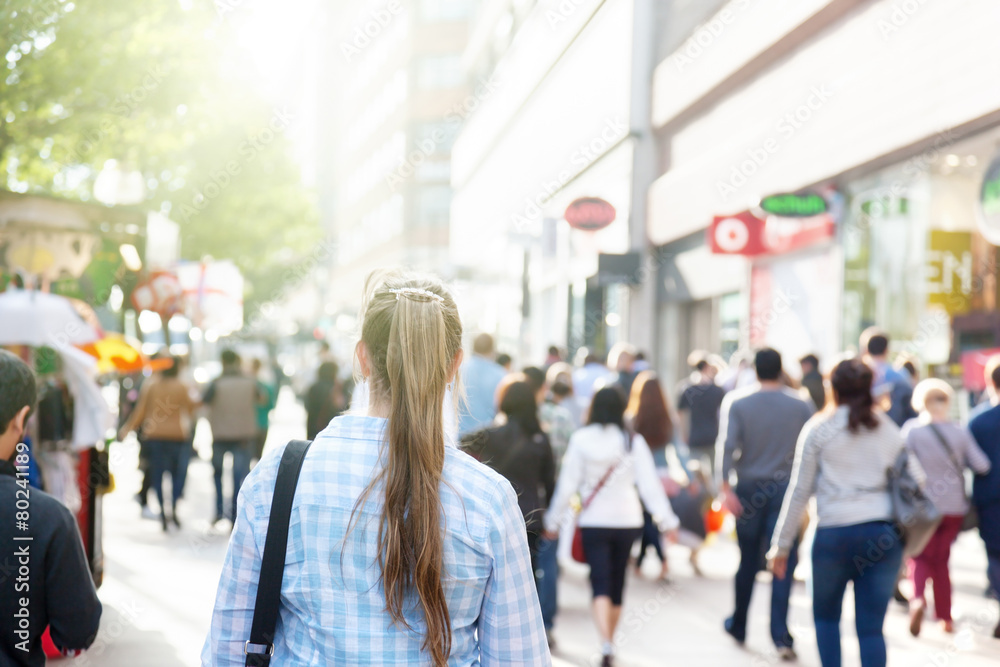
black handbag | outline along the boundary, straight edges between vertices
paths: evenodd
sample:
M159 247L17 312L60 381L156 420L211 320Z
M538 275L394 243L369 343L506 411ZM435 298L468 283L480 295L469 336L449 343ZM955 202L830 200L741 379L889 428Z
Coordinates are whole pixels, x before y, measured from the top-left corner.
M280 595L287 545L291 510L296 487L302 464L310 446L310 441L294 440L289 442L282 455L276 479L258 582L253 618L249 640L245 644L245 667L268 667L274 652L273 642L280 604Z

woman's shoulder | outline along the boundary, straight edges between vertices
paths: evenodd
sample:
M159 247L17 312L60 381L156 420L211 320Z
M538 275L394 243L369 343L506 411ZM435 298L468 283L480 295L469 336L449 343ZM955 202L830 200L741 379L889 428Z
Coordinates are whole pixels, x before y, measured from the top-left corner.
M509 482L502 475L464 451L451 447L446 447L443 471L443 479L457 491L460 495L474 497L484 497L484 492L489 491L495 493L501 491L504 485L509 486Z

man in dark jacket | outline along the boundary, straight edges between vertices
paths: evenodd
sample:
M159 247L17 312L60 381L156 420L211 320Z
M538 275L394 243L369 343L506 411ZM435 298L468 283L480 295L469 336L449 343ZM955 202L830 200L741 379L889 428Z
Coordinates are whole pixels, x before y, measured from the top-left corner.
M1000 404L976 416L969 424L969 429L979 446L991 461L990 473L974 478L973 500L979 515L979 532L986 546L988 561L988 577L994 593L1000 600ZM1000 355L989 360L986 369L986 380L1000 394ZM1000 624L994 629L994 637L1000 638Z
M11 353L0 350L0 515L0 631L0 665L42 666L46 663L40 638L48 625L53 643L66 655L76 654L89 647L96 637L102 610L90 572L75 519L71 512L55 498L27 485L27 447L20 442L26 430L25 424L36 400L35 378L27 364Z
M819 361L816 355L812 354L808 354L799 359L799 363L802 371L802 385L807 391L815 407L816 411L822 411L826 403L826 395L824 381L822 375L819 370Z

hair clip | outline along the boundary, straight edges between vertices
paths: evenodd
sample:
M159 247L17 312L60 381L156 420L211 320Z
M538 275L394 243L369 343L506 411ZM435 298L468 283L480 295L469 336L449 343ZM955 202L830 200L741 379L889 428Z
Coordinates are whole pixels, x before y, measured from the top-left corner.
M434 300L440 303L444 303L444 298L440 295L425 289L410 287L397 288L389 289L388 292L395 294L397 302L401 295L416 300Z

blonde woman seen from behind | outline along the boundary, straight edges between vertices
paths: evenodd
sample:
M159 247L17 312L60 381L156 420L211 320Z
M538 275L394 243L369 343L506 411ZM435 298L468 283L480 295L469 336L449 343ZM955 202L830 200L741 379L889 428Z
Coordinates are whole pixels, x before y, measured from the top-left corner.
M436 279L387 274L369 277L362 313L361 339L356 348L356 363L371 392L367 413L337 416L316 438L303 463L293 502L273 655L280 665L338 665L531 666L551 664L530 564L523 517L511 485L498 474L454 448L446 447L442 403L462 361L462 329L454 299ZM238 514L221 577L210 632L202 654L202 665L243 666L245 643L249 636L268 515L283 447L267 453L247 479L240 495Z
M927 475L927 494L944 517L924 550L907 564L915 592L910 602L910 632L915 636L919 635L926 608L925 591L929 579L933 581L935 616L948 634L954 631L951 613L951 584L948 566L952 544L959 534L969 503L966 493L964 471L968 467L978 474L986 474L990 469L990 461L966 429L951 421L950 409L954 394L950 385L940 379L930 378L920 382L915 387L912 402L920 417L904 424L902 434L910 451L917 459Z

